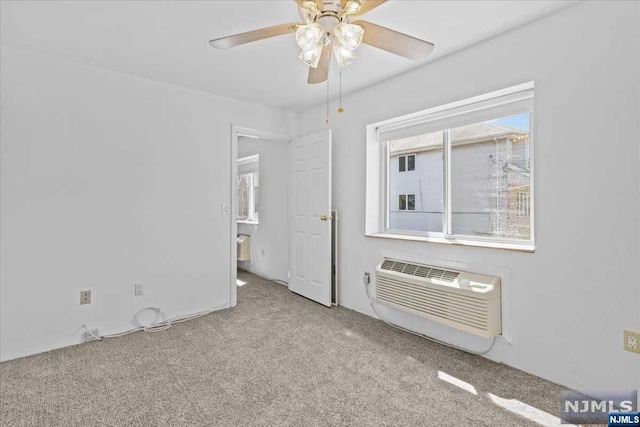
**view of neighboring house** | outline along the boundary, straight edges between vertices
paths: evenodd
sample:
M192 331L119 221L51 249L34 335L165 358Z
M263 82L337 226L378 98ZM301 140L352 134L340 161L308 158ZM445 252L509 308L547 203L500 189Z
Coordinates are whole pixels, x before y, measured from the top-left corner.
M483 237L487 236L529 240L531 235L531 210L529 144L528 119L522 129L504 124L506 119L467 125L449 130L451 141L451 157L450 162L452 219L451 234ZM389 229L431 232L443 232L443 190L443 151L445 131L438 131L389 142Z

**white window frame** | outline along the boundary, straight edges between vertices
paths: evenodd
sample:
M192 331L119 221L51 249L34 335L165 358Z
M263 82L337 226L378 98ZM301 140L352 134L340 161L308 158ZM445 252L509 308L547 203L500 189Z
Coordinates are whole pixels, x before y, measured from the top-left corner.
M535 248L534 211L535 207L534 196L534 112L530 110L529 137L530 182L530 209L531 239L527 240L459 235L452 234L451 214L451 178L449 173L450 167L451 147L448 129L459 126L455 121L465 119L470 120L474 117L480 117L488 111L508 111L509 106L525 103L532 104L534 95L534 83L530 82L508 88L389 120L367 126L367 151L365 236L376 237L495 248L533 252ZM401 139L403 130L413 127L429 129L429 125L434 127L429 131L444 130L443 165L444 183L443 232L421 232L389 229L389 219L389 152L388 135L398 135ZM438 124L447 124L439 129Z

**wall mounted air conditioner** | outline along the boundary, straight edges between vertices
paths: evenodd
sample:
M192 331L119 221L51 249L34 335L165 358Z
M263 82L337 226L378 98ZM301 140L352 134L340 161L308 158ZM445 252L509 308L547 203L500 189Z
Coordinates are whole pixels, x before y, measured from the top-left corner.
M501 279L497 277L478 274L387 258L383 258L376 269L376 302L391 307L420 316L484 337L493 337L501 334Z
M251 235L237 234L237 261L251 261Z

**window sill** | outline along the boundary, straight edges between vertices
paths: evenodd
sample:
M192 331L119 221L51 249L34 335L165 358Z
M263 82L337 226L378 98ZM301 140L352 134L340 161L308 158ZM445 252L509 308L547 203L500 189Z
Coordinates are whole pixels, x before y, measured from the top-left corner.
M237 223L240 224L257 225L260 223L258 221L250 220L238 220Z
M456 238L429 237L425 236L407 235L389 233L365 233L365 237L385 238L390 239L413 241L435 243L451 245L455 245L508 250L531 253L535 253L535 245L530 243L513 243L493 242L477 240Z

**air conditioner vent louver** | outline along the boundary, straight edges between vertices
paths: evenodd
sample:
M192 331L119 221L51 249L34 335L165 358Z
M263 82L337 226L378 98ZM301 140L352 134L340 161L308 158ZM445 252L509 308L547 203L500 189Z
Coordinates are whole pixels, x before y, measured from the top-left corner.
M392 271L398 272L402 272L404 268L406 265L406 263L396 262L395 262L393 266L391 268Z
M396 263L395 262L390 260L386 260L382 263L381 268L381 269L386 270L391 270L392 266Z
M425 278L429 274L430 268L422 266L419 266L415 274L416 276Z
M443 270L434 268L428 273L427 278L441 278L443 274L445 271Z
M461 273L450 271L445 271L442 276L442 280L448 281L451 282L455 280L459 275Z
M410 262L384 258L376 270L376 302L437 321L441 323L485 337L495 336L501 334L501 282L499 277L490 276L453 270Z
M406 264L402 272L405 274L412 275L414 275L418 267L417 265L410 264Z
M455 271L445 270L438 268L405 262L396 261L385 259L382 263L380 267L383 270L388 270L409 275L426 278L430 278L442 280L446 282L453 282L458 277L460 273Z

